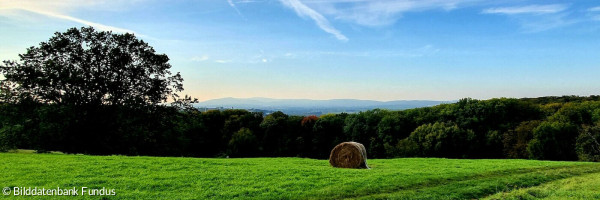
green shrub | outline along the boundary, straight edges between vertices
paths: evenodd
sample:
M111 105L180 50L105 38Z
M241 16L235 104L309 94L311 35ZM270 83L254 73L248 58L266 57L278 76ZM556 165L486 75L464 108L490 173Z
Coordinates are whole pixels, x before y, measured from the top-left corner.
M575 152L575 140L578 134L578 127L568 122L558 122L542 122L533 132L533 140L529 143L528 150L530 158L534 159L551 160L576 160L577 156Z
M600 161L600 123L595 126L589 127L584 128L579 135L576 142L576 150L579 160L586 161L592 161L596 162Z

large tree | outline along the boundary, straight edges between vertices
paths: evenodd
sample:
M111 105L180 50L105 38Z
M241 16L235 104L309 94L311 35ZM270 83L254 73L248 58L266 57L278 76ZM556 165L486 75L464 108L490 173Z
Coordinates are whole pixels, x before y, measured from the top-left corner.
M168 62L169 58L164 54L157 54L154 49L142 40L137 39L134 35L129 33L121 34L103 31L96 31L92 27L78 29L72 28L63 33L58 32L46 42L42 42L37 46L30 47L25 54L19 54L20 61L4 61L0 69L0 77L5 76L1 83L3 91L3 96L11 95L2 99L20 100L27 99L42 103L70 105L154 105L166 102L170 98L178 99L177 92L183 91L182 78L179 73L173 74L168 70L172 67Z

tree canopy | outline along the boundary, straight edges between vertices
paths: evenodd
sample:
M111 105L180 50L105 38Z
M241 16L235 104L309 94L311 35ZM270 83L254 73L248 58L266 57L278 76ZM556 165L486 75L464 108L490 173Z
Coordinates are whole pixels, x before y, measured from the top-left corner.
M165 102L170 98L178 99L177 92L183 91L182 78L179 73L173 74L168 70L172 67L168 62L169 58L164 54L157 54L153 48L130 33L120 34L104 31L97 31L91 27L78 29L72 28L63 33L57 32L47 41L27 49L26 53L19 55L19 61L4 61L0 69L0 73L6 78L2 82L2 95L5 100L21 101L25 99L36 102L66 105L153 105Z

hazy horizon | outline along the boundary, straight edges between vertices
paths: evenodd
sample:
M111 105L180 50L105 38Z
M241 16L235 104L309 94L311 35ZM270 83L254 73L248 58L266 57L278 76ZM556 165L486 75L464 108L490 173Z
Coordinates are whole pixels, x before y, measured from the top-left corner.
M425 0L420 1L406 0L389 1L379 0L262 0L182 1L170 2L146 0L128 1L97 0L93 1L61 0L52 1L30 0L18 1L0 0L0 60L15 59L29 47L48 40L55 32L63 32L72 27L92 26L99 30L133 33L154 47L156 51L169 56L173 72L181 72L184 79L185 93L198 98L202 101L227 97L242 98L260 97L280 99L354 99L384 101L403 100L431 100L448 101L469 97L477 99L578 95L585 96L597 94L600 89L600 57L592 52L600 52L600 3L587 1L537 1Z
M385 100L364 99L343 98L323 99L319 99L299 98L279 98L259 97L245 97L241 98L237 97L224 97L220 98L209 99L201 101L201 102L214 100L225 99L259 99L280 100L310 100L319 101L340 100L349 100L370 101L388 102L392 101L447 101L445 100L425 99L405 99ZM450 101L456 101L454 100L447 100Z

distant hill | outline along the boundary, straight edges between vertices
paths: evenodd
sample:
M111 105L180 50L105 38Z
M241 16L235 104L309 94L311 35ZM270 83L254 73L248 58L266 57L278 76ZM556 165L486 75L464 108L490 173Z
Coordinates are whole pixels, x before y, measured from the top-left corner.
M247 109L266 112L281 111L290 115L318 115L330 113L339 113L344 112L351 113L369 110L377 108L393 110L400 110L420 107L424 107L438 105L444 103L452 103L456 101L410 100L383 101L348 99L316 100L304 99L282 99L258 98L225 98L209 100L194 105L199 108Z

